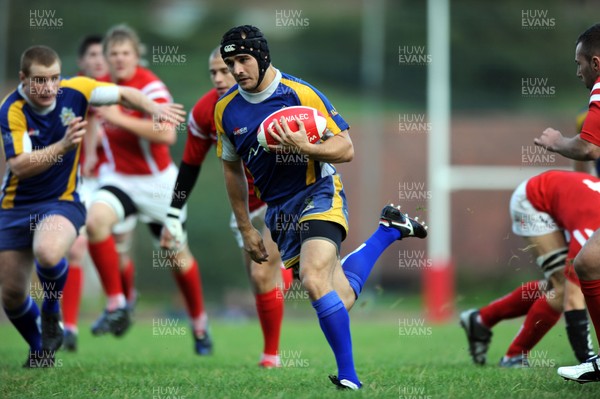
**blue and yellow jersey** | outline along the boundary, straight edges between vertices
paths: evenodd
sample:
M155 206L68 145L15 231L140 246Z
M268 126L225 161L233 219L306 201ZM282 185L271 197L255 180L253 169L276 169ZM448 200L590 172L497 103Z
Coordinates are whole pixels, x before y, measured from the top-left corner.
M331 134L335 135L349 128L348 124L337 112L326 97L315 88L302 80L277 71L277 76L267 89L260 93L243 93L236 84L220 99L215 108L215 124L218 135L217 156L223 157L224 136L233 146L237 155L243 160L254 179L256 194L267 203L283 199L299 192L319 179L337 173L331 164L310 160L302 154L278 154L265 150L257 141L258 128L264 119L272 113L284 107L303 105L318 109L327 119L327 128Z
M0 105L0 127L2 146L7 160L18 155L42 149L59 141L64 137L69 121L78 116L85 117L92 92L96 87L110 85L84 77L75 77L61 81L54 108L44 113L37 113L27 101L20 87L6 97ZM51 200L79 201L77 187L79 178L78 171L80 147L56 159L55 164L40 174L20 180L7 168L2 185L2 194L0 200L0 209L8 209Z

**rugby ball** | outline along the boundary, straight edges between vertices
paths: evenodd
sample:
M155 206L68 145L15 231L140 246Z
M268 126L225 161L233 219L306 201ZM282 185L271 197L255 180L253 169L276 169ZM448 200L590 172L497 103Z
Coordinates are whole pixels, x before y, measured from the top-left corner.
M311 107L303 106L293 106L283 108L271 114L265 118L258 128L257 139L261 146L268 150L268 145L279 145L279 142L270 134L268 130L273 124L273 120L279 121L283 117L287 122L289 127L292 132L297 132L299 128L296 118L303 122L308 140L312 145L317 142L322 138L327 126L327 120L321 112Z

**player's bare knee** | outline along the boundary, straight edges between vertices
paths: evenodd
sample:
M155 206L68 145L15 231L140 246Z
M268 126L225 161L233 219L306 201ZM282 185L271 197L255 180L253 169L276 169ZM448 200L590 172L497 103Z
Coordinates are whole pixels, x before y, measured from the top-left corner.
M68 239L68 235L66 233L61 235L57 234L53 235L46 235L34 238L32 250L34 258L42 268L52 267L58 263L63 258L67 256L71 243Z
M106 238L111 234L111 226L109 222L104 218L102 214L91 212L89 212L86 221L86 232L90 241L92 242L96 242Z
M35 258L40 266L43 268L46 267L52 267L58 263L65 255L65 254L58 251L51 245L47 243L39 243L34 246L33 250Z
M183 251L178 252L174 250L162 250L165 251L163 256L167 259L167 264L171 270L173 275L182 275L186 273L192 266L193 262L193 258L184 254Z
M15 309L21 306L25 301L27 297L28 291L25 287L21 287L15 284L7 284L2 286L2 306L6 309L10 310Z
M73 247L72 246L68 253L67 257L69 264L79 264L83 261L83 257L79 250Z
M312 278L308 276L300 277L303 286L306 290L311 300L315 300L324 295L325 291L323 284L317 279Z
M590 278L591 273L593 273L594 265L595 267L594 263L585 253L583 249L576 257L573 264L575 270L577 274L580 279L586 280Z
M68 258L69 264L79 265L82 263L86 248L87 248L87 242L83 236L79 236L69 250L68 254Z
M302 267L300 270L300 279L304 287L307 291L310 297L314 300L319 298L334 289L330 280L330 275L321 269L302 270Z
M263 265L265 264L260 265L252 263L250 270L250 277L253 283L259 288L268 284L272 282L273 280L271 271L268 265Z
M120 253L119 251L119 270L124 270L128 265L131 261L131 259L127 253Z
M190 251L188 246L186 244L180 251L172 250L168 250L166 251L172 267L172 271L177 274L181 274L185 273L192 267L193 261L193 256Z

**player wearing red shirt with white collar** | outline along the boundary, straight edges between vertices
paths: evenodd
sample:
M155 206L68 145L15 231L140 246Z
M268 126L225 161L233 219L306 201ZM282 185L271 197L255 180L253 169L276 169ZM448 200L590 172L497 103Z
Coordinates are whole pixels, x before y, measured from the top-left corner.
M571 138L564 137L559 131L551 128L546 129L534 142L550 151L557 152L568 158L582 161L600 159L600 24L595 24L580 35L576 42L575 61L577 65L577 75L590 91L589 111L580 134ZM574 262L574 267L579 278L590 316L594 324L597 337L600 337L600 233L597 229L579 253ZM570 367L562 367L558 368L558 374L564 378L582 383L596 381L600 381L600 357L596 356L581 364Z
M87 239L85 234L80 234L75 241L68 254L69 271L63 292L62 305L64 329L64 348L69 351L76 351L78 330L77 325L83 282L83 271L82 266L87 246ZM80 161L82 180L79 190L82 202L88 205L96 186L98 169L100 164L106 160L101 146L96 146L90 141L90 137L96 137L98 132L91 134L92 130L99 130L99 122L91 107L86 116L90 133L85 135L81 148ZM82 41L78 50L78 59L79 75L86 76L102 81L108 81L104 79L108 73L108 65L102 54L102 37L98 35L88 35Z
M268 263L260 265L252 261L244 250L243 253L246 267L256 300L257 311L264 337L264 346L259 365L266 368L279 367L280 363L278 354L279 342L284 306L283 293L293 279L291 270L281 269L281 260L277 248L264 224L264 217L267 205L255 195L253 188L253 179L246 173L249 190L248 202L252 221L256 228L264 232L265 240L270 255ZM178 178L171 205L176 213L185 203L197 179L201 165L211 147L218 142L214 120L214 110L219 97L224 94L235 84L235 80L224 63L218 47L209 56L209 72L214 88L201 97L191 111L188 120L188 135ZM175 236L179 230L179 219L169 218L161 236L161 245L168 247L180 240L169 233L170 224L175 224ZM231 225L239 247L243 250L243 241L234 217L232 214ZM284 283L279 281L280 268Z
M131 122L132 118L146 120L139 124L132 123L126 128L123 123L118 123L115 117L104 124L105 136L105 147L109 168L118 173L128 175L158 175L172 165L172 161L169 151L169 146L175 141L165 130L157 129L148 132L143 125L144 122L154 122L147 116L137 111L120 109L121 113ZM138 65L133 69L129 69L125 63L118 54L111 65L114 72L113 78L122 85L137 88L157 103L172 103L172 98L167 88L161 80L151 71ZM101 109L100 115L106 115Z
M105 312L91 329L96 336L109 332L120 337L130 326L130 318L118 269L118 256L111 233L114 226L130 215L137 214L148 226L157 240L171 200L170 196L178 172L170 157L169 148L176 141L176 127L171 123L151 119L148 115L114 107L106 107L96 111L104 121L105 137L104 145L109 163L102 166L100 173L100 187L91 206L86 224L90 245L90 253L99 272L108 300ZM121 25L110 29L104 40L104 52L109 63L112 80L126 86L136 87L157 103L169 103L173 101L167 87L150 71L140 66L140 43L136 33L129 27ZM163 264L170 268L184 297L194 332L196 352L201 355L211 354L212 344L207 329L207 318L204 308L198 264L185 243L179 251L170 251L159 256L169 261ZM186 211L184 207L177 216L185 223Z

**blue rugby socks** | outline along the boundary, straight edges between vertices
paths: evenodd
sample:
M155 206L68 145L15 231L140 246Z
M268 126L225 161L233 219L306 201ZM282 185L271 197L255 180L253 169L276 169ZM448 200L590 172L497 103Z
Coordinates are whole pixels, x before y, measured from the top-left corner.
M38 276L42 285L44 294L44 298L42 306L42 311L46 313L59 313L59 302L62 296L62 292L65 285L68 273L68 264L66 258L62 258L57 264L49 268L42 268L36 259L35 262Z
M8 318L30 346L30 351L41 351L41 330L39 318L40 316L40 312L36 303L32 300L31 296L28 296L24 303L16 309L10 310L3 308Z
M356 297L358 297L374 265L383 252L395 241L401 237L401 233L397 229L391 228L381 225L378 228L366 242L362 244L355 250L346 256L342 261L342 269L355 293Z
M346 379L355 383L360 387L361 385L355 370L353 358L349 314L336 291L332 291L312 303L312 305L316 311L321 328L328 342L334 353L338 369L338 380Z

